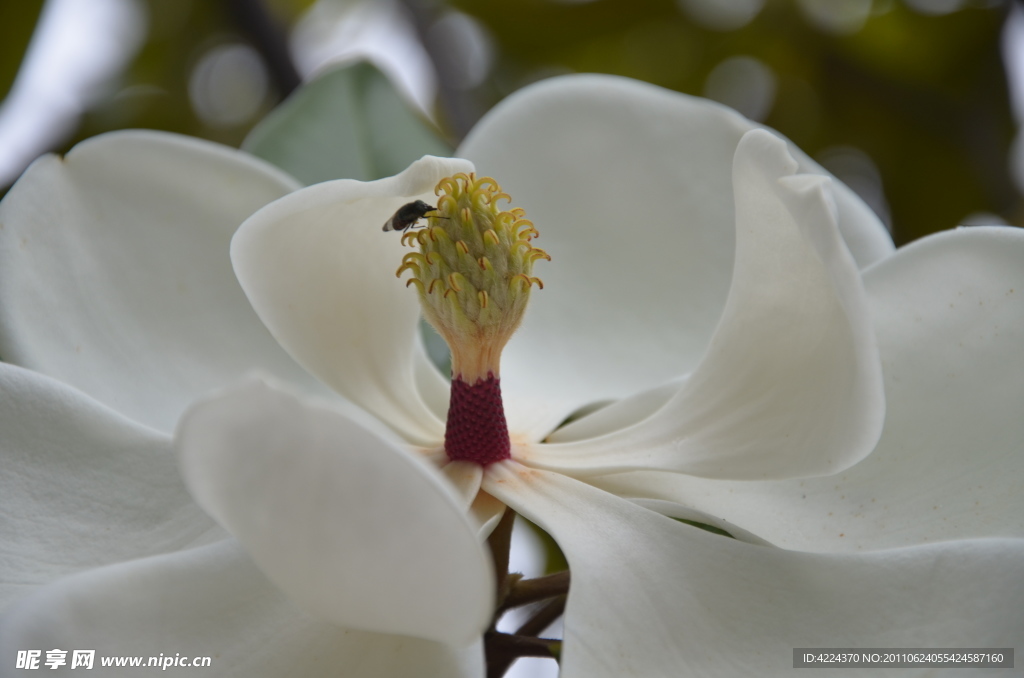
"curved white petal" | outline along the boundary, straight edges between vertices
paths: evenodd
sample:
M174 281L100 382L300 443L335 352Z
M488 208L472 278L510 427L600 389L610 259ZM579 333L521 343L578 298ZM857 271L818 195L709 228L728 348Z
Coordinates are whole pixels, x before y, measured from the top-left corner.
M417 389L425 404L438 420L446 420L450 396L450 382L442 376L438 368L431 360L424 347L424 350L417 349L414 358L414 370Z
M505 462L494 465L485 478L485 488L551 533L570 562L572 578L566 614L561 678L640 676L792 676L793 647L1016 647L1018 654L1024 646L1024 539L969 540L864 554L809 554L744 543L684 525L566 477ZM900 669L900 675L925 676L930 670Z
M505 504L485 492L480 492L474 500L470 508L470 512L481 526L478 535L483 539L489 537L503 516L507 508Z
M726 107L628 79L603 75L579 75L549 79L516 92L489 112L461 145L456 155L470 159L482 173L494 176L541 233L539 243L553 258L536 266L546 288L535 292L523 324L503 353L502 384L510 427L543 434L582 404L623 397L691 371L705 352L728 293L734 250L732 161L741 136L757 126ZM849 189L835 181L839 227L862 266L891 253L893 244L881 223ZM827 173L792 146L801 172Z
M450 461L441 468L441 472L448 480L462 504L464 509L468 510L473 503L479 493L483 472L483 467L476 463L464 461Z
M605 405L565 425L561 426L545 439L545 442L558 443L580 441L605 435L631 426L647 418L667 404L678 393L685 382L686 377L679 377L654 388L648 389Z
M823 475L849 467L869 453L879 437L884 416L884 397L880 364L859 273L839 237L825 178L798 174L784 142L764 130L754 130L745 135L737 149L734 172L737 222L736 263L729 297L707 354L679 391L662 409L634 426L593 439L558 445L537 445L521 460L532 466L565 470L580 474L644 468L683 472L699 476L748 480Z
M884 548L962 538L1009 536L1024 537L1024 494L1020 490L1024 469L1024 350L1024 231L1014 228L978 228L943 232L914 243L869 270L864 275L882 359L888 405L885 426L876 450L859 464L833 477L766 483L732 483L646 473L619 474L594 481L622 495L667 498L719 515L783 547L804 550L839 551Z
M100 675L141 675L166 670L168 674L249 676L271 678L283 676L318 678L329 674L356 678L411 678L426 675L475 677L483 674L483 658L479 645L461 649L415 638L351 630L312 618L296 608L260 572L236 542L229 540L198 549L110 566L64 579L35 593L0 620L0 654L11 669L18 650L43 649L42 662L48 649L68 649L67 665L53 672L40 663L46 675L78 675L83 667L71 669L71 649L95 649L93 670ZM145 666L150 657L160 657L211 658L210 667L159 669ZM102 668L101 659L121 656L142 657L143 669Z
M3 517L0 521L0 608L39 585L80 570L189 547L218 537L224 534L194 503L179 478L169 437L136 424L81 393L47 377L0 362L0 495L3 501Z
M350 180L327 181L301 190L264 208L245 222L231 243L231 257L239 280L260 317L285 349L302 365L340 393L394 427L411 442L423 445L436 444L443 435L443 423L431 412L419 394L416 381L418 354L424 351L418 334L419 306L418 295L394 274L408 248L401 244L400 234L381 231L384 224L405 202L434 199L433 190L439 179L474 168L466 161L426 156L395 177L367 183Z
M352 628L413 636L455 644L468 644L484 630L491 617L494 587L490 562L458 497L436 471L391 440L386 440L338 410L314 406L254 380L195 406L183 418L176 441L185 481L198 503L245 546L263 572L300 606L322 618Z
M679 520L699 523L724 531L731 537L747 543L768 546L773 544L752 533L722 518L708 513L667 501L654 499L631 499L632 503L665 516Z
M120 412L158 429L170 431L189 401L258 367L303 388L325 392L281 350L256 317L235 280L228 257L228 240L244 219L265 204L295 189L295 181L259 160L223 146L161 132L125 131L106 134L79 144L64 157L45 156L32 165L0 204L0 354L5 360L48 374L80 389Z

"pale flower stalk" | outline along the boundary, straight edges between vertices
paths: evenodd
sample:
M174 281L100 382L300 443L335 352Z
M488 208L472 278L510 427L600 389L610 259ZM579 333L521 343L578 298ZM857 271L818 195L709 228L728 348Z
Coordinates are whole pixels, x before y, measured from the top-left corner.
M479 671L479 649L452 650L486 625L489 573L466 509L486 531L507 504L541 525L560 543L572 569L562 676L788 674L794 646L1014 646L1024 631L1022 508L1012 480L1020 475L1023 430L1011 408L1021 397L1024 368L1014 346L1023 326L1024 238L1014 229L975 229L939 235L895 254L870 210L793 148L721 107L612 77L584 76L541 83L510 98L477 127L453 160L425 158L397 177L369 183L334 181L293 192L286 179L237 156L160 138L183 153L231 164L217 188L251 187L251 202L226 205L237 213L280 197L248 219L231 244L235 272L260 319L294 360L344 398L332 397L277 352L215 260L196 281L174 267L211 244L177 231L140 236L129 225L141 202L126 198L113 221L77 187L90 181L56 167L5 200L4 279L22 293L4 298L2 355L72 384L144 424L140 426L92 404L80 427L109 436L114 424L167 448L166 429L189 399L255 365L271 370L288 388L250 381L193 407L178 430L182 472L191 494L242 547L200 517L174 482L167 494L182 516L178 535L138 547L138 555L168 553L128 564L98 552L35 577L40 584L85 568L108 565L41 588L6 618L17 639L106 641L114 627L134 642L172 632L161 619L213 619L220 632L183 641L252 649L260 638L288 639L344 660L394 657L392 632L428 639L418 648L449 676ZM443 448L446 383L427 360L419 340L417 296L393 275L404 252L400 238L379 228L404 202L434 199L433 189L444 177L475 170L495 177L535 224L553 260L500 364L512 458L487 465L447 461ZM161 243L173 281L140 290L125 283L150 277L116 268L87 271L100 286L87 297L61 269L72 247L56 239L40 252L28 242L32 223L65 223L70 215L83 231L110 229L112 245L139 258ZM242 616L261 630L232 626L231 600L200 586L236 570L273 600ZM38 219L40 188L56 182L72 185L62 219ZM396 579L428 570L445 592L417 611L417 588L394 590ZM109 338L125 344L142 373L119 370L112 384L102 370L121 358ZM53 341L49 308L67 309L76 339ZM145 342L167 336L165 353L196 367L181 372L172 361L145 360ZM376 632L380 645L330 641L330 627ZM68 392L36 375L4 367L26 384L10 391ZM229 211L192 176L174 178L210 200L198 212ZM54 290L30 293L26 282L40 266L53 273ZM21 526L15 535L45 562L48 542ZM665 515L719 525L740 539L713 536ZM78 394L34 398L51 413L60 401L87 402ZM156 194L182 211L181 195L169 181ZM176 607L160 615L144 602L170 595ZM316 628L307 642L287 615L298 615ZM121 135L106 144L151 145L154 139ZM101 262L109 255L89 237L79 245ZM298 656L271 644L259 644L264 656ZM106 332L97 318L124 322L123 332ZM434 525L447 548L417 532ZM316 676L315 652L307 652L303 670ZM198 600L172 594L197 589L211 592ZM957 477L970 477L971 488L942 485ZM263 575L288 596L276 600ZM150 520L169 531L166 511ZM368 542L372 559L353 557ZM68 303L78 293L92 305Z

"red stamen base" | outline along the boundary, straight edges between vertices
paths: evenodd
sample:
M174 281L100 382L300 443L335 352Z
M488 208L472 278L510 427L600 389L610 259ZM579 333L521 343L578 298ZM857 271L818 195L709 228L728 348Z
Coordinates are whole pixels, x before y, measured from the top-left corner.
M451 391L445 438L445 449L449 459L475 462L483 466L510 458L510 443L500 389L500 381L489 372L487 380L477 379L475 384L469 385L458 376L451 382Z

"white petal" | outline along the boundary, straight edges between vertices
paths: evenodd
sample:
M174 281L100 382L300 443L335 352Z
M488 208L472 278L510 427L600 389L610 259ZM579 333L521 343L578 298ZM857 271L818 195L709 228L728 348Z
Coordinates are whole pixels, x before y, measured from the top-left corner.
M473 503L479 493L483 473L483 469L479 464L463 461L450 461L441 468L441 472L447 479L462 503L464 508L468 510Z
M304 609L320 617L351 628L408 635L455 644L468 644L485 629L491 616L494 586L488 558L476 535L477 526L470 521L453 490L425 462L336 410L312 405L254 380L196 406L185 415L176 438L184 479L200 505L242 542L263 572Z
M534 446L532 454L521 459L530 465L582 473L649 468L720 478L749 479L798 477L831 473L849 467L869 453L879 437L885 410L880 364L859 275L836 230L825 178L793 174L797 164L788 156L784 142L763 130L748 132L737 149L735 168L737 227L737 252L731 292L708 353L674 398L655 414L630 428L576 443Z
M473 130L456 153L473 161L481 173L494 176L542 233L539 243L554 259L537 265L536 274L545 281L545 290L535 292L523 325L504 352L502 374L510 425L515 429L542 431L544 422L556 423L584 403L624 397L691 371L707 348L729 290L734 248L732 161L741 136L757 126L724 106L623 78L599 75L556 77L518 91L493 109ZM837 181L835 189L840 228L862 266L893 251L891 239L867 206ZM792 146L801 172L827 173ZM541 400L546 404L521 415L517 411Z
M601 436L633 425L647 418L668 403L680 390L685 382L685 376L653 388L613 402L560 427L546 438L546 442L567 442L580 441Z
M483 661L479 647L459 649L419 639L351 630L313 619L293 606L258 570L237 543L231 540L199 549L115 565L65 579L43 589L17 606L0 623L0 653L12 668L17 649L43 649L43 662L49 649L95 649L93 670L102 675L132 675L129 669L101 668L102 657L142 657L143 666L153 657L212 658L209 668L163 668L170 674L251 676L273 678L283 675L316 678L331 674L357 678L411 678L424 675L481 676ZM78 675L80 667L71 670L71 652L67 654L67 665L50 675Z
M256 209L296 188L294 181L263 162L220 145L159 132L129 131L110 133L79 144L64 157L47 156L35 162L0 204L0 353L6 361L34 369L71 384L117 410L158 429L170 431L189 401L257 367L310 390L318 386L279 348L252 311L234 277L228 257L228 242L238 225Z
M480 526L478 534L483 540L489 537L503 516L507 508L505 504L485 492L479 492L469 510Z
M394 427L410 441L422 445L436 444L443 435L443 423L432 413L418 393L416 381L417 353L423 353L418 327L420 309L417 293L394 274L408 249L401 244L399 234L382 231L383 225L401 205L419 199L434 200L433 188L441 178L474 169L468 162L427 156L396 177L365 183L348 179L310 186L270 205L245 222L232 242L231 255L239 280L258 314L281 344L312 373L357 404Z
M1024 535L1024 495L1019 488L1024 472L1024 420L1021 416L1024 383L1024 231L1013 228L969 228L937 234L909 246L864 273L883 363L888 407L883 435L875 451L859 464L835 477L768 483L733 483L646 474L623 474L602 479L600 484L625 495L667 498L719 515L785 548L831 551L873 549L961 538Z
M414 358L415 377L417 389L424 402L438 420L446 420L450 396L450 382L444 378L425 351L417 348Z
M136 424L77 391L41 375L0 362L0 498L4 507L0 528L0 610L16 597L66 574L123 560L176 550L220 537L224 533L194 504L179 477L169 437Z
M684 525L557 474L535 471L505 461L488 469L484 487L553 535L569 561L572 577L565 622L561 678L640 676L792 676L793 647L1023 647L1024 619L1024 539L969 540L865 554L808 554L743 543Z
M679 520L699 523L716 528L725 532L730 536L746 543L770 546L773 544L752 533L720 517L667 501L654 499L631 499L632 503L665 516Z

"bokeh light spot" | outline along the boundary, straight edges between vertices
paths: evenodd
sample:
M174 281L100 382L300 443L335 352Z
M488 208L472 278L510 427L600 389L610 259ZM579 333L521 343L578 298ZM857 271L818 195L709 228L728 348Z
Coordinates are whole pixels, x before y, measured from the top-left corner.
M268 76L265 65L257 52L249 46L241 43L220 44L208 50L194 67L189 82L189 92L191 103L197 115L204 123L217 127L237 126L254 118L261 109L267 97L268 89Z
M679 6L689 18L706 28L722 31L729 31L741 28L751 22L760 12L764 4L764 0L678 0Z
M825 32L842 35L855 33L862 28L872 12L872 0L798 0L798 5L806 19L817 28Z
M480 22L466 14L455 11L448 11L431 26L426 39L442 47L436 51L437 66L448 74L452 85L458 89L468 90L481 85L490 72L494 57L493 41L487 31Z
M771 111L775 100L777 82L775 75L771 68L758 59L748 56L735 56L722 61L709 74L705 83L704 96L730 106L751 120L763 121Z

